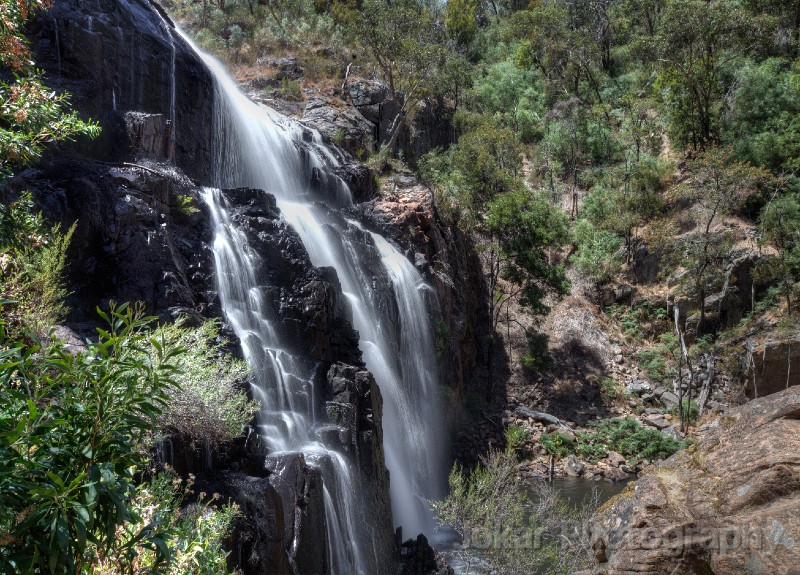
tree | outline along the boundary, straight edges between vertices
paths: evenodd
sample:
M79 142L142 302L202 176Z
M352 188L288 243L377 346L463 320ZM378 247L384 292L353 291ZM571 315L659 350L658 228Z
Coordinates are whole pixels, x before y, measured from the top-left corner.
M82 133L94 137L100 133L96 123L80 121L76 113L67 110L68 94L56 94L41 83L41 75L34 67L24 34L24 25L36 10L42 10L50 7L50 0L15 0L5 2L0 12L0 64L14 73L14 81L8 82L0 79L0 180L9 177L14 169L27 164L39 158L45 146L50 143L70 140Z
M569 286L563 265L553 261L552 250L558 250L568 239L568 228L565 214L521 185L516 189L497 196L488 206L486 218L486 228L489 238L488 244L484 250L484 257L487 264L490 296L490 313L492 332L489 344L488 371L486 390L487 402L492 399L494 388L493 371L493 338L504 313L512 301L518 300L535 314L543 314L548 309L543 300L547 293L563 294L568 292Z
M724 265L730 260L732 244L731 233L718 224L721 218L732 213L743 206L770 177L765 170L731 160L731 150L727 148L711 148L689 164L690 178L677 189L678 198L688 203L696 225L695 231L685 235L676 246L680 264L686 272L681 281L683 287L699 304L700 313L698 332L704 327L706 316L706 297L722 285Z
M655 35L639 37L636 47L645 60L657 62L662 72L661 83L665 89L671 112L672 135L679 142L703 149L718 139L718 122L724 90L721 76L724 67L761 43L764 33L761 28L764 24L735 3L727 0L669 0L660 16L660 24Z
M472 41L478 29L478 20L477 22L479 2L478 0L449 0L445 6L445 15L444 22L448 37L460 46L468 46Z
M389 151L393 149L402 128L413 115L422 98L434 91L439 72L445 61L445 50L443 44L443 31L440 27L435 7L416 0L363 0L358 7L340 2L332 7L332 11L337 20L344 26L352 40L366 48L374 59L387 85L388 91L386 102L394 105L398 110L391 126L388 139L384 144Z
M547 573L551 575L566 575L588 567L594 562L593 554L584 535L582 527L598 506L596 493L589 497L577 509L565 504L552 484L542 481L530 483L523 480L518 471L518 459L514 449L513 433L510 429L506 435L507 448L503 451L492 451L482 461L482 465L468 472L455 465L449 476L450 491L445 501L430 502L440 522L454 528L463 540L463 552L468 569L474 555L479 553L482 560L487 562L493 572L514 575L527 575L533 573Z
M522 166L521 154L522 150L514 133L509 129L501 126L491 119L479 116L472 116L462 123L467 130L460 138L452 156L452 163L460 186L469 191L472 198L472 209L480 209L497 196L516 188Z
M762 211L759 220L762 242L773 247L777 251L775 255L762 258L758 263L757 270L759 279L766 282L776 282L780 288L786 301L788 315L793 313L792 297L795 283L800 277L800 199L796 193L772 199Z

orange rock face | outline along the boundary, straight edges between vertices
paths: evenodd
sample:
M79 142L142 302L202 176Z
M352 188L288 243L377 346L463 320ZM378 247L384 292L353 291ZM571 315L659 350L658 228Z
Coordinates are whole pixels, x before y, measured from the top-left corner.
M650 469L631 487L596 513L590 528L592 545L599 565L592 573L611 575L645 574L698 575L789 575L800 573L800 389L790 389L749 403L720 418L695 445Z

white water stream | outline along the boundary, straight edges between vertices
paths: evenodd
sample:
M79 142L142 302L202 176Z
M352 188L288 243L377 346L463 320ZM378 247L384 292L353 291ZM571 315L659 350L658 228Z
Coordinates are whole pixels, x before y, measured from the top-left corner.
M283 216L298 232L314 265L335 267L343 291L351 304L354 328L358 329L364 361L374 375L384 397L384 449L389 470L394 523L409 537L421 532L432 535L433 521L426 500L443 495L445 469L444 436L437 386L435 352L427 301L433 295L415 267L389 241L344 219L336 210L353 203L347 184L330 172L339 162L338 152L327 147L319 134L243 96L220 63L194 47L215 76L216 90L214 119L216 188L252 187L274 194ZM367 573L376 560L372 555L370 526L364 524L364 508L372 505L359 492L359 473L343 455L323 445L313 434L314 423L319 423L321 399L316 396L311 374L305 373L303 358L294 358L283 347L254 270L258 258L230 217L223 193L210 187L204 194L212 214L215 233L214 252L219 293L227 320L240 338L245 357L253 370L252 385L263 407L258 419L260 433L270 448L270 457L290 452L303 452L308 463L322 469L331 573L340 574ZM378 258L390 288L390 305L379 305L375 276L362 261L368 256Z

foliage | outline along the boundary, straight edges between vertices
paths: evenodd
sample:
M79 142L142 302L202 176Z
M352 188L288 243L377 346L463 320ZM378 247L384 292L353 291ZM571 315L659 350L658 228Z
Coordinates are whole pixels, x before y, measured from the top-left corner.
M542 434L539 440L541 444L549 454L553 455L559 458L563 458L570 454L575 452L577 444L573 438L567 435L559 432L547 433Z
M591 564L591 551L582 539L580 525L597 508L591 501L578 510L571 508L561 500L553 487L543 483L535 485L530 496L518 474L516 457L511 450L491 452L480 466L467 473L455 464L449 476L450 493L444 501L430 502L440 522L453 527L463 537L465 562L469 565L477 552L497 572L520 575L541 572L566 575Z
M675 404L670 407L669 413L676 417L680 416L682 410L685 418L690 421L695 420L696 422L699 412L699 407L694 400L682 399L680 403Z
M787 194L772 199L762 211L759 219L762 242L773 247L777 253L760 259L756 268L756 279L765 284L771 283L780 290L786 301L788 314L793 312L792 299L796 283L800 276L800 197L796 194Z
M760 186L767 185L771 179L765 171L731 159L731 149L712 148L690 163L692 177L675 191L678 197L689 204L697 228L691 233L685 234L680 242L676 242L671 251L672 256L687 273L679 280L683 291L698 302L700 310L699 329L705 324L706 297L722 286L723 270L726 263L730 261L733 242L730 231L718 225L719 220L743 207L747 201L758 194Z
M70 355L61 343L31 337L33 344L20 344L2 335L2 363L0 367L0 504L0 562L7 573L52 573L75 572L84 564L86 551L93 545L101 554L121 545L120 552L131 552L137 546L147 543L163 555L167 547L155 524L149 525L130 540L117 542L116 528L137 520L131 502L134 495L134 479L147 460L145 448L168 399L168 389L176 385L177 364L181 349L161 335L153 334L146 328L150 318L144 317L141 309L123 305L101 313L109 328L98 330L98 342L88 342L86 351Z
M62 275L66 262L66 254L72 233L72 228L65 234L56 229L49 229L40 214L34 213L34 206L30 194L25 193L16 201L8 205L0 203L0 288L0 297L6 301L4 312L5 318L5 328L10 337L17 338L27 329L42 334L64 316L67 311L62 301L67 294Z
M132 506L138 521L126 525L118 531L117 538L123 540L134 537L151 524L159 524L161 531L170 544L168 565L161 565L158 554L152 549L143 549L134 555L99 554L87 575L120 575L133 572L142 573L157 572L166 575L213 575L234 573L228 567L228 553L222 545L230 535L240 512L235 504L219 505L217 493L209 498L203 493L199 493L192 504L185 501L194 495L193 484L182 485L181 479L163 473L137 487Z
M244 382L249 370L243 361L231 358L225 349L228 344L219 334L219 322L208 321L195 328L184 327L179 323L160 327L156 333L186 350L181 359L180 371L175 375L176 387L168 391L169 400L160 419L160 425L165 432L174 433L194 444L201 444L217 449L223 448L227 442L241 435L259 408L257 403L249 400L244 389Z
M558 457L563 457L574 453L582 460L594 463L607 456L609 451L620 453L632 466L643 460L653 461L663 459L684 447L681 443L653 428L643 426L632 418L613 418L601 420L594 424L594 429L588 432L578 432L576 441L558 432L542 435L540 441L548 452Z
M548 344L549 339L547 334L527 330L526 335L527 352L520 357L520 364L527 370L535 372L541 372L551 367L553 363L553 358L549 351Z
M610 378L606 377L601 381L601 389L603 394L609 399L613 401L621 397L623 393L620 387L616 381Z
M549 289L557 293L566 293L570 287L562 264L553 263L546 250L561 247L568 237L565 215L545 201L531 194L528 190L521 189L502 194L488 205L486 224L489 233L497 240L503 276L522 286L524 304L530 307L534 313L541 313L546 309L543 299Z
M50 8L50 0L14 0L5 2L0 14L0 65L14 73L13 82L3 78L0 82L0 181L12 175L13 170L38 159L47 144L71 140L82 133L92 137L99 135L99 126L95 123L81 121L77 114L68 110L68 94L57 94L42 83L41 74L33 68L32 55L27 47L24 26L37 10Z
M528 432L522 426L511 426L506 429L505 436L506 449L512 453L518 454L524 446L530 437Z
M577 253L572 256L572 261L580 273L596 283L601 284L611 281L620 270L622 262L621 252L622 246L622 240L612 232L605 230L598 230L587 220L581 220L576 224L573 234L574 239L578 247Z
M444 34L438 16L438 8L433 4L421 3L416 0L395 0L390 3L379 0L362 0L357 8L344 1L336 3L332 12L336 21L342 25L349 39L355 44L363 46L370 54L376 63L388 88L387 100L397 104L399 111L392 124L388 141L380 143L392 151L400 131L419 104L420 99L436 91L439 72L444 66L446 50L441 40Z

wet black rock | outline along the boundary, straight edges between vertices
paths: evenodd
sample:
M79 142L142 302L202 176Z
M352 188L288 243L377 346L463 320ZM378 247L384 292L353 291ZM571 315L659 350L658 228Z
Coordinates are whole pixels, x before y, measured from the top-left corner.
M145 0L57 0L50 10L39 15L31 27L31 45L35 53L37 65L45 70L48 86L72 93L71 101L82 117L91 117L99 121L104 130L96 141L80 141L78 147L98 160L119 161L130 158L136 146L126 125L126 111L161 116L160 130L168 133L174 147L174 159L191 177L208 182L212 180L213 79L203 63L174 29L172 24L156 3ZM172 159L173 149L161 150Z
M28 190L46 217L66 230L75 225L68 256L67 278L71 294L67 302L71 310L69 320L73 327L85 323L91 325L98 319L94 308L112 299L121 302L144 302L149 312L168 317L180 314L213 316L220 314L214 289L212 258L209 246L211 231L200 189L169 165L152 163L148 167L112 166L86 160L68 159L51 161L25 171L12 181L11 190Z

